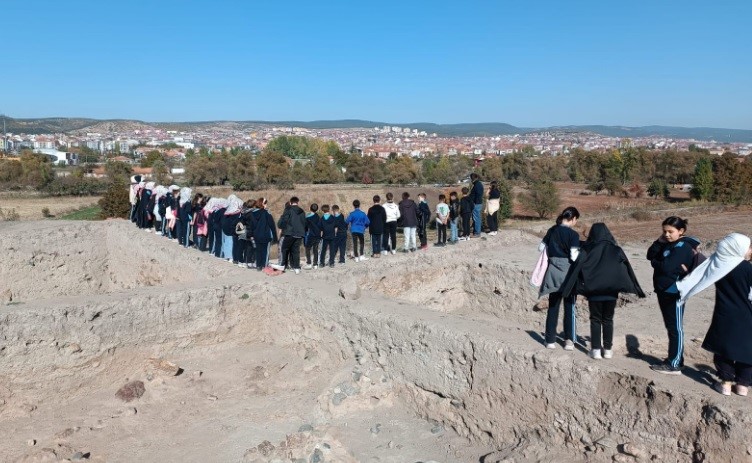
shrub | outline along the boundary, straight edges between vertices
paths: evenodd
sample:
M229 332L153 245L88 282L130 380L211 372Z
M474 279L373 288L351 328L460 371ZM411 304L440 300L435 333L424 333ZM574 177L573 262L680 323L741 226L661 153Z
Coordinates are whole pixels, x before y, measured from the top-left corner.
M41 211L43 218L50 218L54 216L51 213L49 208L48 207L44 207Z
M559 209L560 200L557 188L552 181L546 181L531 183L529 191L520 195L520 200L526 208L536 213L539 218L546 218Z
M653 215L649 212L642 210L638 210L633 212L632 211L631 217L637 221L641 222L645 221L649 221L653 219Z
M130 211L130 202L128 184L121 181L116 181L111 183L101 199L99 201L99 205L102 209L100 214L102 219L113 218L128 218Z
M19 214L15 208L11 208L13 209L5 209L7 210L0 209L0 220L5 221L16 221L20 219L20 215Z

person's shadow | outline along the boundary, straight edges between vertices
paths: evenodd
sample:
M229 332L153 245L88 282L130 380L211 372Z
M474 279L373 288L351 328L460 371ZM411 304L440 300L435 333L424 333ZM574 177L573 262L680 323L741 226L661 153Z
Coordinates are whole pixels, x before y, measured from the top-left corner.
M713 370L710 366L702 364L695 364L694 367L685 364L681 373L699 383L706 386L712 387L716 382L711 374ZM634 334L627 334L625 337L627 352L627 357L645 361L651 365L656 365L664 361L659 358L645 353L640 350L640 345L639 340Z

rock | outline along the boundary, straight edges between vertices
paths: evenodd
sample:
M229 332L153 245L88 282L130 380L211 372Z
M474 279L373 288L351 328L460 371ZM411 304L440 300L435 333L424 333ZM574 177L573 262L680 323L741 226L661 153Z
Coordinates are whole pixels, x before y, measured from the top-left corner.
M119 389L116 393L116 397L126 402L130 402L135 399L142 397L145 392L145 387L143 381L131 381Z
M389 441L387 445L388 448L390 449L394 448L394 443L393 441Z
M137 413L137 409L134 407L129 407L124 410L124 416L135 416Z
M360 286L353 280L349 280L342 285L339 289L339 296L346 300L356 300L360 299L361 295L361 290Z
M176 376L180 374L182 370L179 366L172 362L165 360L161 358L149 358L148 361L148 366L152 369L156 371L164 374L168 376Z
M338 387L340 391L339 392L343 393L349 397L356 395L359 391L359 389L351 384L347 382L343 382L338 385Z
M379 434L380 430L381 424L377 424L370 428L370 432L375 435Z
M312 432L314 428L313 427L311 424L304 424L299 427L298 432L301 433L308 432Z
M647 458L647 454L644 450L632 443L625 443L622 447L622 451L624 454L632 456L639 459Z
M434 426L433 426L431 430L431 433L435 435L438 434L442 433L444 431L444 427L442 425L438 424Z
M202 377L203 373L202 371L195 371L192 373L192 377L195 381L196 380Z
M37 441L34 439L30 439L26 441L27 446L32 447L36 445Z
M347 397L347 395L343 393L339 392L341 393L335 393L332 397L332 403L336 406L340 405Z
M78 427L74 427L70 428L67 428L55 434L54 437L57 440L67 439L75 433L79 431L81 429Z
M13 297L11 289L7 289L0 293L0 301L4 302L5 303L9 303L13 302Z
M610 448L612 449L617 447L617 443L611 438L606 436L601 438L594 443L598 445L599 446L605 448Z
M71 461L82 461L86 459L88 459L88 454L83 454L85 453L78 451L80 452L75 452L70 458Z
M316 449L311 456L309 460L310 463L322 463L324 459L323 453L320 449Z
M257 448L259 453L265 457L268 457L273 452L275 448L273 444L270 441L266 440L257 446Z

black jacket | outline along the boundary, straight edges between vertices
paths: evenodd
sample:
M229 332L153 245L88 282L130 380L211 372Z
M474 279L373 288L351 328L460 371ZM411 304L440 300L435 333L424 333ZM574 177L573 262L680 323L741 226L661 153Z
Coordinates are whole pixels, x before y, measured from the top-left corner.
M325 214L321 219L322 239L329 240L334 239L336 226L335 221L335 217L329 213L329 215Z
M647 259L651 261L651 264L654 270L653 279L654 290L663 292L670 288L688 273L682 267L683 264L688 270L692 267L694 256L695 241L688 240L685 236L673 243L668 243L657 240L650 246L647 252Z
M460 201L460 211L462 216L468 216L472 214L474 208L474 204L471 196L468 195L463 197Z
M253 238L257 244L266 244L277 241L277 233L274 220L271 214L265 209L256 209L252 214L254 215L255 225L253 232Z
M239 213L227 215L223 214L221 218L221 227L223 234L230 236L236 236L236 226L240 219L242 214Z
M296 205L290 205L284 212L278 222L278 226L284 236L289 236L301 238L305 236L306 226L306 222L305 213L303 209Z
M322 219L318 214L314 213L306 216L306 238L321 238L322 230Z
M402 200L399 204L400 217L402 222L403 227L418 227L417 208L415 202L411 199L407 198L407 199Z
M483 183L479 180L477 180L473 183L470 195L475 205L483 203L483 198L484 188Z
M752 309L752 303L749 298L752 281L752 263L743 261L729 273L714 284L716 288L715 306L711 323L703 342L702 347L727 359L747 364L752 364Z
M418 226L424 229L430 220L431 216L431 211L426 201L425 203L422 201L418 203L418 211L417 215L418 221Z
M369 208L367 215L370 222L369 229L371 234L380 235L384 233L384 229L386 221L386 212L381 204L376 204Z
M618 245L605 224L596 222L591 228L588 238L580 250L578 258L571 267L561 289L562 294L566 297L572 294L580 294L587 297L598 296L606 296L617 297L619 293L632 293L644 299L645 295L641 288L627 257L624 252Z
M340 213L338 216L334 216L334 224L336 228L335 238L340 239L346 239L347 235L348 226L346 222L344 214Z
M450 200L449 203L449 209L450 213L449 216L450 220L454 220L458 218L460 214L460 204L459 200L455 199L456 200Z

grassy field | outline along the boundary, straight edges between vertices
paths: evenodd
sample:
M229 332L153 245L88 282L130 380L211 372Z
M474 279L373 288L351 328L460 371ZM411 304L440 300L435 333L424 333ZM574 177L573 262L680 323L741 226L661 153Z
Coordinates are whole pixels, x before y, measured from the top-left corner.
M58 218L64 220L100 220L101 209L98 205L94 205L81 208L81 209L60 215Z

